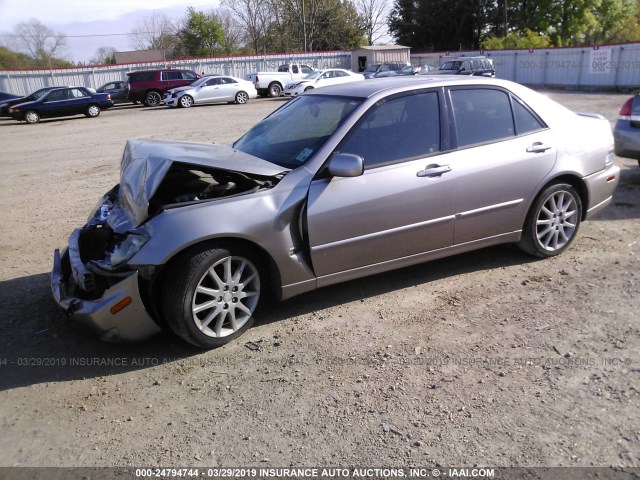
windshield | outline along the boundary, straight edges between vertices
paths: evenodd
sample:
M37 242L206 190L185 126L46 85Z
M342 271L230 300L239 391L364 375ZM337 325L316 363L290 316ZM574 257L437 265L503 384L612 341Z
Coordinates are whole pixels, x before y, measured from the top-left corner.
M26 100L30 101L34 101L39 99L43 96L49 91L52 89L50 88L44 88L36 91L31 94L27 97L26 96Z
M212 78L214 78L210 76L204 76L194 81L194 82L189 86L196 87L206 82Z
M365 73L369 72L369 73L373 72L377 72L377 71L380 66L380 64L371 64L367 66L363 73Z
M319 77L323 72L324 71L315 71L303 77L305 80L308 79L314 79Z
M321 95L298 96L257 124L232 146L238 150L286 168L295 168L305 164L361 102L363 100L346 97L337 97Z

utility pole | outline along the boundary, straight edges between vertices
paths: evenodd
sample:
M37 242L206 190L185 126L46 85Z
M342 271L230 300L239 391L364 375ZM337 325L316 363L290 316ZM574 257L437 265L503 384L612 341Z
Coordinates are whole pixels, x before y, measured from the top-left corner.
M306 27L305 6L305 1L303 0L302 1L302 16L303 36L304 52L307 52L307 46Z

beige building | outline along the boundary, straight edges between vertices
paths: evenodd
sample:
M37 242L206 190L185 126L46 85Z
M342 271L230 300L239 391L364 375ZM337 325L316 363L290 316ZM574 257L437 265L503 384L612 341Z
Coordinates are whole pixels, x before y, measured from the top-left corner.
M395 45L383 45L379 46L363 46L351 51L351 70L354 72L362 72L369 64L380 63L410 63L410 47Z

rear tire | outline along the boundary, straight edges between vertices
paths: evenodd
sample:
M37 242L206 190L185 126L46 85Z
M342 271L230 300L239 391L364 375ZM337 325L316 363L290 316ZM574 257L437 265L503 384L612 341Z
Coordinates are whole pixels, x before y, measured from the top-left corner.
M38 112L31 110L33 111L27 111L24 116L24 120L29 124L34 124L39 122L40 120L40 116Z
M99 116L101 111L99 106L94 104L95 105L90 105L84 115L90 118L94 118Z
M162 100L161 96L158 92L154 91L150 91L145 95L144 104L148 107L154 107L160 105L160 104Z
M559 254L566 250L574 239L579 228L582 216L582 203L579 195L575 188L569 184L560 183L547 187L537 198L530 209L525 222L522 238L518 245L525 253L542 258L548 258Z
M235 97L235 103L240 104L245 104L247 103L249 99L249 95L245 92L244 91L240 91L239 93L238 91Z
M265 278L260 263L251 252L241 248L216 248L190 252L181 256L170 266L162 288L163 297L162 302L163 313L168 325L173 332L184 340L198 347L207 349L219 347L242 335L254 322L253 315L260 301L262 292L261 279Z
M268 88L269 96L270 98L279 97L282 93L282 87L279 83L275 82L273 82L273 83L269 85L269 90Z

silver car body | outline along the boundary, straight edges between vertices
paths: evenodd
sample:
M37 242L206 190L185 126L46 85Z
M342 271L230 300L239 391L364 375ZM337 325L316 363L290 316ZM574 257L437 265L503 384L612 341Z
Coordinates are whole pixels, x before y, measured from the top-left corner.
M284 89L285 96L296 96L305 92L311 89L347 83L364 80L363 74L356 73L343 69L325 69L327 70L316 71L297 81L293 81L287 84Z
M222 102L235 102L239 92L245 92L250 100L257 98L257 92L253 83L245 80L230 76L220 75L209 75L200 78L190 85L169 90L164 94L163 100L165 104L171 107L176 107L180 105L180 99L185 95L191 97L193 104L198 104Z
M577 115L542 95L517 84L496 79L435 76L391 78L323 88L284 104L283 109L310 96L353 98L359 104L308 159L298 168L286 168L225 146L155 141L129 141L123 157L121 182L116 194L90 217L89 224L71 236L69 248L55 254L51 285L55 299L68 313L113 339L133 340L146 337L160 330L152 318L157 318L158 307L148 288L157 274L185 250L209 242L229 242L258 252L269 268L269 280L275 296L281 300L331 284L497 244L520 241L526 216L542 190L555 182L572 183L581 195L585 220L609 204L620 174L612 162L613 140L609 123L598 115ZM352 156L335 152L347 134L361 124L368 111L394 97L435 92L440 103L441 150L359 171L351 165ZM506 92L532 110L546 126L530 133L459 148L449 142L457 136L449 99L452 89L476 89ZM192 201L156 209L151 207L164 178L176 165L234 173L236 182L250 177L255 187L210 201ZM146 240L115 278L88 259L78 238L100 216L117 235L141 234ZM94 299L77 293L103 276L109 277L104 293ZM400 150L407 141L398 131L390 146ZM472 110L461 124L479 124ZM132 306L120 309L122 302Z
M621 110L613 130L615 150L615 154L622 157L634 159L640 163L640 95L633 95L624 105Z

